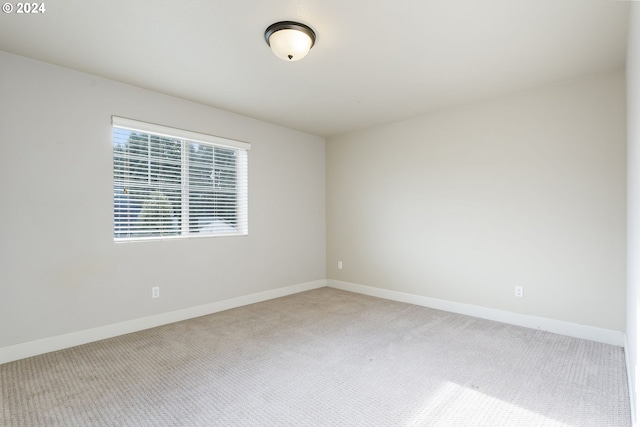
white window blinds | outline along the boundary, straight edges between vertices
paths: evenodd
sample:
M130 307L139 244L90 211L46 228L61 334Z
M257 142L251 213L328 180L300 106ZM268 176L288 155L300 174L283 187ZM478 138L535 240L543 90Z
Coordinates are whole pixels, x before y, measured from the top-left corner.
M246 235L248 231L248 152L251 144L122 118L113 116L114 240L227 235Z

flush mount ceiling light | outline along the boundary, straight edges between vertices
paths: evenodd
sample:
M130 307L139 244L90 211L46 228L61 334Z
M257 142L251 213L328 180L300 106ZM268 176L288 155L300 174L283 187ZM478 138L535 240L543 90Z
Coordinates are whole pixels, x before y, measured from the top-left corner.
M305 57L315 42L316 36L315 32L308 26L303 24L291 21L282 21L270 25L265 31L265 40L275 54L280 58L287 61L296 61Z

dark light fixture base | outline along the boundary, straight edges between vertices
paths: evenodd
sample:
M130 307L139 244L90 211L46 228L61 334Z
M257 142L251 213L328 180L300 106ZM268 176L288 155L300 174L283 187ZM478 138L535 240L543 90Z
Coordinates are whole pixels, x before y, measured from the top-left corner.
M308 35L311 40L311 48L315 43L316 35L313 29L308 26L304 24L292 21L282 21L273 24L268 27L265 31L265 39L266 43L270 46L270 38L272 34L280 30L290 29L299 31L304 33Z

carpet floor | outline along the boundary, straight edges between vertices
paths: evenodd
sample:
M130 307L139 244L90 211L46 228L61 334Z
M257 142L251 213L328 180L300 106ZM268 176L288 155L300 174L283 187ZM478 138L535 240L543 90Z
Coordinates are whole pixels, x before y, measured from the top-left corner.
M323 288L0 365L1 426L411 426L631 426L623 348L327 288Z

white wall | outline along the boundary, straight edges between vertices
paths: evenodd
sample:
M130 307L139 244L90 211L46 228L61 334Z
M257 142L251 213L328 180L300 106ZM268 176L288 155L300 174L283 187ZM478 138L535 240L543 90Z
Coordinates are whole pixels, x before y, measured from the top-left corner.
M329 279L618 331L625 329L625 82L623 69L605 74L541 88L391 124L383 125L328 139L327 144L327 272ZM524 286L524 299L514 298L515 285ZM337 270L338 260L343 261L344 269Z
M45 338L325 278L325 141L321 138L101 78L0 52L0 236L0 347ZM250 142L252 146L249 159L249 237L210 238L118 244L113 243L112 146L110 121L114 115ZM161 287L161 298L150 299L151 286Z
M638 342L638 328L640 296L639 292L640 282L640 144L640 4L632 3L631 8L628 47L627 70L627 96L628 144L627 148L628 166L628 176L627 183L628 187L627 240L627 290L626 333L627 342L626 349L626 358L630 376L630 391L632 402L632 406L636 411L638 407L638 367L639 363Z

